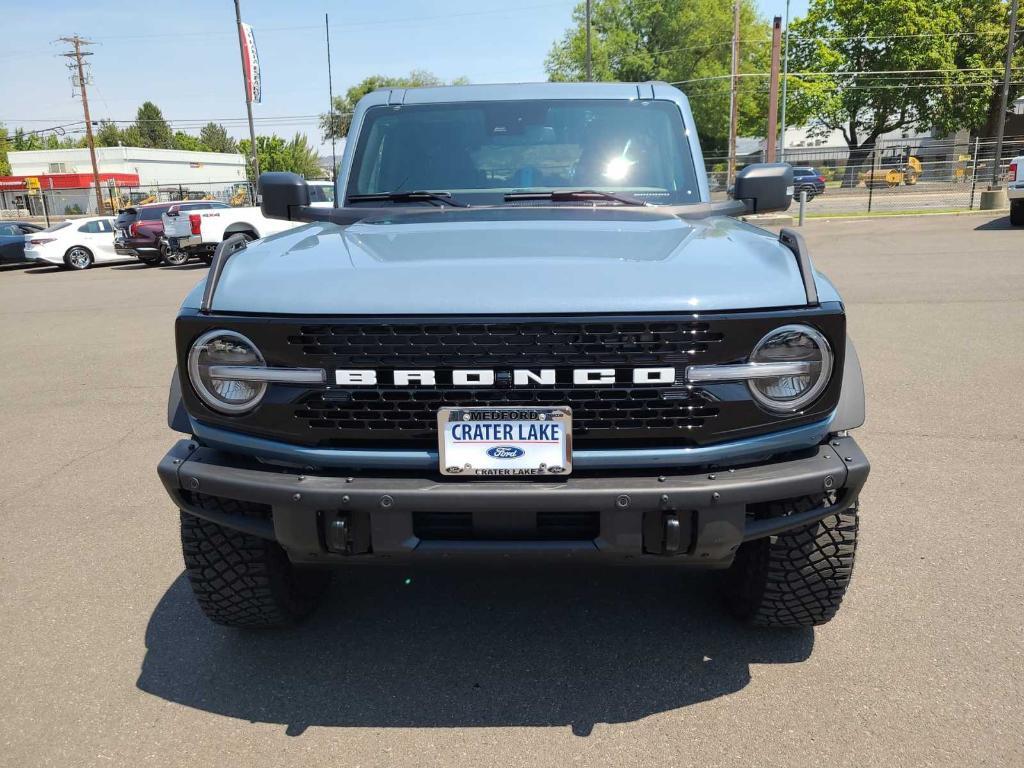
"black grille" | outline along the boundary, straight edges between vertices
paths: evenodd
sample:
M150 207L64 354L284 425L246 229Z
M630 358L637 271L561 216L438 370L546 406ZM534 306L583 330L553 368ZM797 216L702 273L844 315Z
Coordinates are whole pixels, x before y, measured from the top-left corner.
M723 335L710 329L708 322L683 322L439 324L307 325L299 327L299 333L288 337L288 342L312 358L334 358L342 368L350 363L368 367L408 368L418 366L436 368L523 366L591 366L598 365L647 366L685 363L722 341Z
M338 390L306 396L295 412L295 416L314 430L397 430L427 433L436 433L437 411L441 406L502 404L517 405L568 405L573 409L573 434L580 436L607 430L646 430L653 436L665 436L703 427L706 420L717 416L719 409L684 389L637 387L633 388L570 389L553 388L504 390L496 389L404 389Z
M710 314L501 317L264 317L182 314L177 321L179 371L188 370L188 352L196 338L212 328L233 328L251 338L273 366L323 368L328 375L324 386L271 384L260 407L240 417L211 412L196 396L184 377L183 397L190 414L204 423L290 443L328 448L437 448L437 409L444 406L503 405L569 405L573 410L573 448L684 446L707 445L821 420L836 406L841 381L844 321L839 305L799 309ZM684 382L686 365L731 363L745 360L759 340L772 329L789 322L811 322L829 338L837 357L833 381L815 404L801 415L775 415L759 407L743 382L689 386ZM345 386L334 383L337 369L372 369L378 373L378 386ZM494 386L454 386L452 373L460 369L483 369L495 372ZM583 368L614 368L614 383L573 385L573 370ZM436 385L394 386L394 370L434 370ZM632 384L635 368L674 367L675 382ZM513 370L555 370L555 384L514 386Z

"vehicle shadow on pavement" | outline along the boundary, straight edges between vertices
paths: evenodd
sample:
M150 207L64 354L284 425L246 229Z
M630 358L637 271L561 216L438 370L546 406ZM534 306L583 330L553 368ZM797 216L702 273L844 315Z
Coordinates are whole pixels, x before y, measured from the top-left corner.
M737 692L750 682L750 664L801 662L809 657L815 640L812 630L760 631L742 627L718 607L713 573L681 573L674 569L533 567L469 569L452 566L409 569L362 566L338 573L326 603L306 622L295 629L249 632L212 625L198 611L184 573L174 582L156 607L146 631L147 651L136 686L144 692L196 709L251 721L285 724L289 735L299 736L310 726L401 727L570 726L576 735L588 736L595 724L626 722Z
M987 221L974 229L977 231L1000 230L1008 230L1019 229L1013 225L1012 225L1008 216L1004 216Z

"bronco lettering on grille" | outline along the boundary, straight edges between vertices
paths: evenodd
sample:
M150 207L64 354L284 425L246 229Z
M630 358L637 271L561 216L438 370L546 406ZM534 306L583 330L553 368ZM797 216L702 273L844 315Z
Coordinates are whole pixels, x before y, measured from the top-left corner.
M337 369L335 373L335 384L343 386L434 386L440 384L448 384L453 386L482 387L494 386L500 381L515 387L532 386L554 386L559 382L556 369L520 369L500 371L491 369L460 369L445 371L426 369L379 371L372 369ZM604 385L625 382L636 384L671 385L676 381L676 369L672 367L653 367L622 370L611 368L570 368L569 375L573 384L584 386Z

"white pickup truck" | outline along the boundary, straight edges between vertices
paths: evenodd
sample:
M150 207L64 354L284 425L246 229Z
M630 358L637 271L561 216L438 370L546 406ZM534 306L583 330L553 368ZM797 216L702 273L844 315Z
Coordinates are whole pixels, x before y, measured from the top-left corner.
M219 206L195 207L194 202L188 210L181 210L175 205L162 215L163 235L167 245L164 258L167 263L173 265L183 264L194 256L210 264L216 245L231 235L240 234L251 241L298 226L297 223L264 217L259 207L241 207L235 208ZM333 184L325 181L308 182L311 188L312 206L333 207Z
M1015 226L1024 226L1024 154L1012 160L1009 167L1007 179L1007 191L1010 208L1010 223Z

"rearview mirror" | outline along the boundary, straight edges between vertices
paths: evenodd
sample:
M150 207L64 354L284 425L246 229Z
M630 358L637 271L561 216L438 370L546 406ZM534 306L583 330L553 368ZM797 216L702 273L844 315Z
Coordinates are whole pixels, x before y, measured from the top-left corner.
M277 219L292 220L298 215L298 208L310 205L310 198L309 189L305 180L297 174L286 172L268 172L260 174L259 186L262 199L260 208L264 216Z
M748 165L736 174L735 183L732 193L733 198L744 203L748 213L755 214L788 210L791 204L793 193L793 168L787 163L763 163Z

